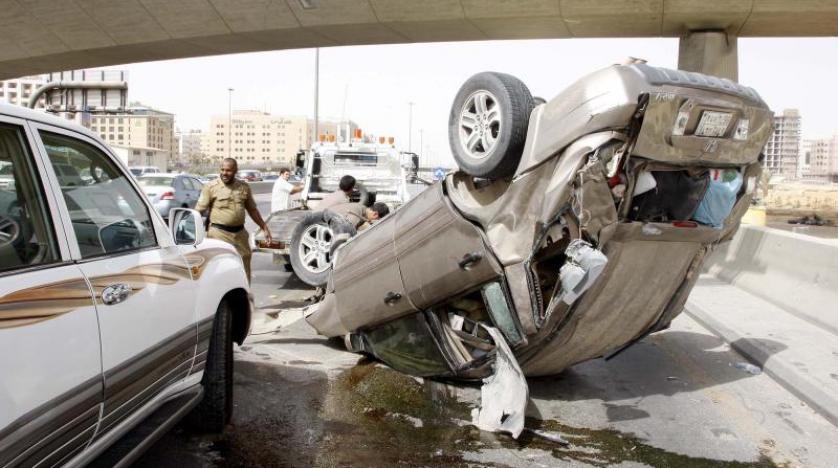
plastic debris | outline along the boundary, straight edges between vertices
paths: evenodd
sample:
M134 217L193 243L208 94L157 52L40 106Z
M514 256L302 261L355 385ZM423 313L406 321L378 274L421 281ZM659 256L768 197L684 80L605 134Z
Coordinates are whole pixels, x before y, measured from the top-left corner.
M749 363L745 362L738 362L731 364L733 367L738 369L743 370L753 375L758 375L762 373L762 369L759 367Z
M600 251L595 249L588 243L580 239L572 240L565 251L568 261L560 268L560 279L562 286L561 300L570 305L592 285L604 269L608 261L607 257Z
M492 432L507 432L517 439L524 428L525 412L528 400L528 387L522 371L501 332L496 328L484 326L496 345L495 373L483 380L484 384L481 388L481 407L472 410L472 420L474 425L480 429Z
M536 429L527 429L532 433L547 440L558 443L562 445L566 446L570 445L570 442L563 438L563 436L557 432L547 431Z

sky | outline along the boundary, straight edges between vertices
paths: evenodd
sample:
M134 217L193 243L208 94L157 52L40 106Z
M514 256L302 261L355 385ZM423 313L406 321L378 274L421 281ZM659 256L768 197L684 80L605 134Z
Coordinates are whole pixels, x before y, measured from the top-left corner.
M461 84L470 76L481 71L500 71L521 78L534 95L549 99L585 74L624 60L628 56L645 58L650 65L677 68L678 39L649 39L576 39L497 41L366 46L325 48L320 50L320 118L352 119L368 134L395 137L399 149L421 153L423 165L452 166L447 133L449 108ZM176 114L176 126L183 130L207 128L211 115L227 115L229 88L233 88L232 109L258 109L278 115L314 115L314 48L173 60L108 67L129 71L129 99ZM788 107L801 109L803 138L819 138L838 133L838 91L838 38L739 38L739 82L755 88L776 113Z

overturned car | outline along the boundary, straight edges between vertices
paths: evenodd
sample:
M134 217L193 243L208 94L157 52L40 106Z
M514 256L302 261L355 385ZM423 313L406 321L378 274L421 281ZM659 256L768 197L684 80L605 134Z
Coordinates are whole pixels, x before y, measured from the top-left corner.
M724 79L638 64L612 66L585 77L550 101L536 106L526 86L512 76L496 73L479 73L464 83L452 107L449 124L450 146L461 169L432 186L378 224L343 244L335 253L324 299L307 320L321 335L344 338L350 350L369 353L397 370L416 375L478 380L492 377L502 365L526 376L552 375L578 362L617 353L648 334L665 328L680 312L696 280L704 257L713 246L730 239L747 209L761 170L760 153L772 130L772 113L754 90Z

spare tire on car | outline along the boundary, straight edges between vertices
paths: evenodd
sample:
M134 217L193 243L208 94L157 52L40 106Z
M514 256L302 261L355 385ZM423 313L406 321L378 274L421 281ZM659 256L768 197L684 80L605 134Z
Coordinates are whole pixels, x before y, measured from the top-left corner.
M305 283L315 287L324 286L327 282L332 260L333 243L347 239L355 234L354 226L342 220L333 219L330 212L317 211L307 214L294 229L291 240L290 251L290 262L296 276Z
M523 151L530 115L534 107L533 97L522 81L510 75L496 72L482 72L471 77L462 85L453 102L449 118L449 143L456 162L463 171L472 176L487 178L503 178L513 175L518 165Z

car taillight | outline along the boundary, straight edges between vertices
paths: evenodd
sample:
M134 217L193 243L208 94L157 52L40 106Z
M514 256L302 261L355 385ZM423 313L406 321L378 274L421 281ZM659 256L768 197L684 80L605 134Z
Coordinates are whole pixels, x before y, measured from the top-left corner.
M174 200L174 192L170 191L168 191L161 194L160 199L161 200Z
M693 221L676 221L672 222L673 227L690 228L694 228L698 227L698 223L697 223Z

